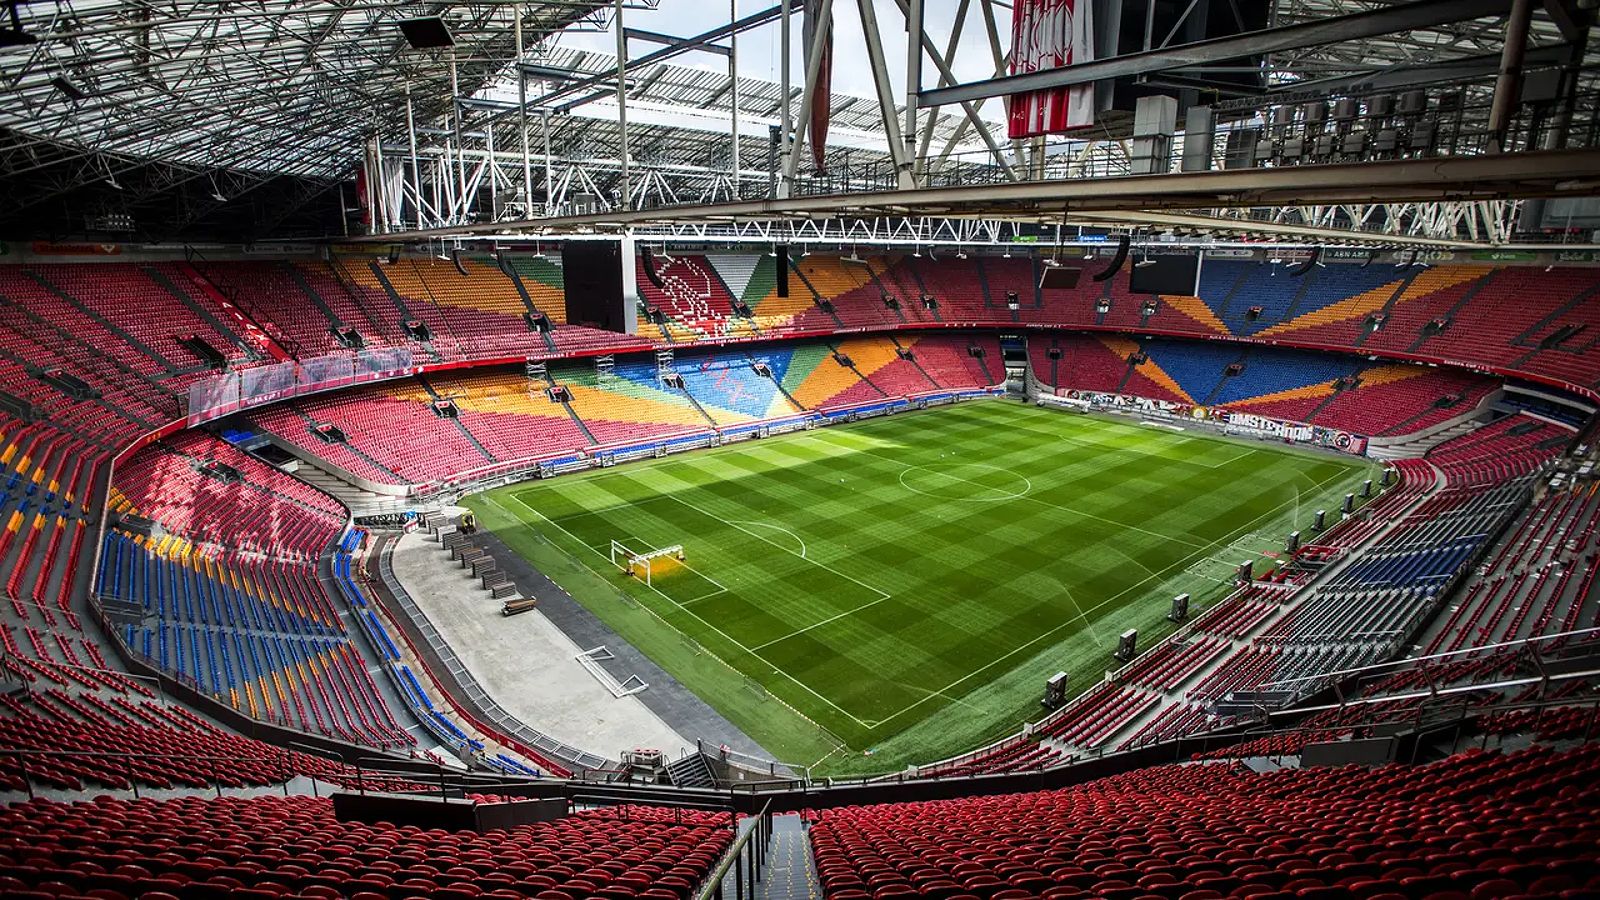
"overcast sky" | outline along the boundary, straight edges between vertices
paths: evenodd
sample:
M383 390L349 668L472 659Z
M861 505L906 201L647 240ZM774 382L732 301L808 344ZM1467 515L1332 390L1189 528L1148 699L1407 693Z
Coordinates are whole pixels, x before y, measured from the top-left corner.
M746 16L774 6L778 0L662 0L657 10L624 10L624 26L682 37L692 36L730 22L730 15ZM835 55L833 92L876 98L856 0L834 0ZM957 78L965 82L993 76L993 62L979 2L972 0L952 67ZM884 51L897 102L904 102L907 42L904 17L894 0L872 0L884 46ZM780 27L774 22L738 36L739 70L741 76L779 80ZM959 0L925 0L925 27L942 51L950 37ZM563 34L559 39L560 46L614 54L615 36L609 33ZM674 64L726 72L726 61L722 56L690 51L672 60ZM795 15L792 29L791 78L796 91L803 85L800 15ZM1010 50L1010 10L997 5L996 16L1002 51ZM923 67L923 86L932 87L938 83L939 71L925 57ZM658 46L636 41L629 48L630 57L642 56ZM1000 118L998 101L991 101L984 117Z

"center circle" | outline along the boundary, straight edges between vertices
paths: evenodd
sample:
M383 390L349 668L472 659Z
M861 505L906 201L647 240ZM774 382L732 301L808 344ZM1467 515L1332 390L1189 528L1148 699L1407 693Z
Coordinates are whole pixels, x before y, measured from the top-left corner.
M1032 490L1031 482L1025 477L1007 468L981 463L930 463L907 467L899 476L900 485L911 492L941 500L967 502L1001 502L1021 498Z

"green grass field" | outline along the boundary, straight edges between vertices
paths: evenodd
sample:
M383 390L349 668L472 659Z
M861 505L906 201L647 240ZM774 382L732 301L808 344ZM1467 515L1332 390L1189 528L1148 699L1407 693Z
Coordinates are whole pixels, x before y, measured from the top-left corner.
M1164 619L1174 593L1189 591L1199 612L1221 597L1239 561L1281 549L1284 536L1373 474L1368 462L993 401L979 401L504 488L466 501L487 525L607 623L784 761L832 774L885 771L958 753L1037 717L1044 679L1064 669L1080 691L1112 666L1116 634L1136 626L1146 647L1171 629ZM608 558L613 539L639 551L682 543L687 560L658 562L651 587L623 574Z

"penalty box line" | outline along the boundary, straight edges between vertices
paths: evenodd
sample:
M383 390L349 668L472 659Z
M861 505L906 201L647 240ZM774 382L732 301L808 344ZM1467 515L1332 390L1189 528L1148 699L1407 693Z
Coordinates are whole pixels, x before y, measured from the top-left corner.
M874 727L782 669L774 665L768 660L680 602L652 586L652 590L688 616L692 617L745 653L757 659L777 673L863 728L870 730ZM567 529L518 497L517 501L532 513L575 541L580 546L586 547L609 561L609 556L587 543ZM586 563L578 562L591 572L604 579L605 575ZM695 640L670 623L665 623L685 637Z
M728 588L713 578L690 565L685 560L672 560L676 563L715 587L717 589L687 600L680 601L683 605L697 603L728 592ZM631 534L621 536L627 541L618 541L626 546L636 544L643 548L643 553L653 552L659 548ZM591 549L610 560L610 543L600 545L587 545ZM566 533L576 538L573 534L562 526L555 525ZM658 593L663 593L652 585L647 585ZM555 522L546 517L546 521Z
M1211 558L1200 556L1219 546L1236 540L1270 516L1275 516L1300 499L1298 495L1293 499L1285 502L1189 555L1146 577L1086 611L1080 608L1080 617L1086 621L1089 615L1141 588L1153 580L1192 565L1199 560ZM925 703L934 696L944 696L946 692L1002 662L1054 635L1075 621L1073 620L1059 625L958 679L880 721L879 724L886 723ZM1317 484L1312 491L1317 491L1341 476L1335 475Z

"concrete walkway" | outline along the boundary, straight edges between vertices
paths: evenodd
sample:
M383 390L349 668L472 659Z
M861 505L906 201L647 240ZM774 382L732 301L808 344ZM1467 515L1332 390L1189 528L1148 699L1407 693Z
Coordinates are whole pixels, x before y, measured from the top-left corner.
M694 750L694 742L681 736L636 696L616 697L574 658L588 647L579 647L539 609L507 618L500 614L500 602L494 600L449 559L447 552L420 532L402 536L394 547L392 562L394 574L441 635L491 697L512 715L558 740L610 758L637 747L657 748L675 758L681 750Z

